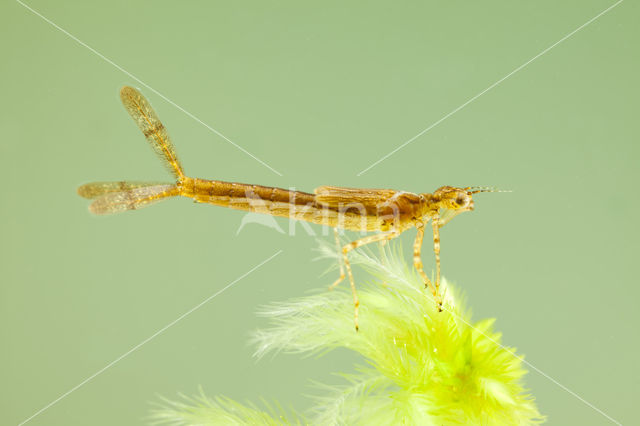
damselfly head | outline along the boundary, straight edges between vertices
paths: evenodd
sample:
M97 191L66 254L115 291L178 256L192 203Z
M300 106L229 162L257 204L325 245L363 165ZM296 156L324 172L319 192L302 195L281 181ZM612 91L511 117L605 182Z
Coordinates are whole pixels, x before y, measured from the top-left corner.
M439 205L439 208L444 208L452 210L458 210L462 209L467 210L472 210L474 206L472 196L473 192L468 191L468 188L460 188L448 186L443 186L435 191L433 195Z

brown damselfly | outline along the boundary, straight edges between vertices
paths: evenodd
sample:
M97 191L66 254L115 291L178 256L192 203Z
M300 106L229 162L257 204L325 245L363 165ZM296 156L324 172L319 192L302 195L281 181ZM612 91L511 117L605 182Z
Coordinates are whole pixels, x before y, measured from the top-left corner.
M77 188L80 196L94 200L88 208L95 214L108 214L139 209L166 198L177 196L189 197L195 201L241 210L289 218L352 231L379 232L353 241L341 248L344 267L340 263L340 277L330 286L335 288L345 277L345 268L349 278L354 304L354 323L358 330L358 298L348 255L349 251L371 243L391 240L410 228L416 227L417 233L413 246L413 264L433 296L437 307L441 311L443 301L440 289L440 244L439 229L461 212L473 210L473 193L494 191L490 188L442 186L432 193L418 194L387 189L363 189L327 186L322 186L315 189L313 194L273 187L186 177L167 132L149 103L139 91L127 85L120 90L121 99L126 109L175 178L175 183L139 182L135 181L101 182L88 183ZM435 282L431 281L424 271L421 259L421 249L426 225L431 220L436 267Z

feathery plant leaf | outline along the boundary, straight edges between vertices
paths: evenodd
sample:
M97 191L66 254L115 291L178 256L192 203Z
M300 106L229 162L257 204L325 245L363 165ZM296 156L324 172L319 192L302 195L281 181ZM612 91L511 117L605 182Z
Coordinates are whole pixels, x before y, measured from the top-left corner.
M208 398L201 389L199 395L192 397L181 395L182 401L172 401L162 397L162 403L155 404L158 408L153 410L151 416L152 424L158 424L178 426L196 425L203 426L255 425L259 426L304 425L309 423L301 418L289 418L281 407L273 408L263 400L264 412L251 403L245 405L223 396Z
M360 332L353 330L353 302L347 284L306 297L267 306L259 313L268 319L268 328L256 331L253 337L257 357L279 352L318 355L339 347L350 349L362 355L367 366L358 366L355 373L341 375L346 383L342 386L321 385L324 395L316 398L313 423L322 425L363 424L412 424L429 425L468 424L489 425L542 423L544 419L523 384L522 357L515 356L515 349L501 346L501 335L493 330L493 318L473 323L453 287L443 279L444 311L438 312L432 297L415 271L405 260L399 243L392 242L376 253L366 247L350 252L350 260L371 274L370 283L357 283L360 302ZM260 419L258 411L252 406L245 407L227 399L208 399L201 394L200 399L165 409L165 419L176 420L170 414L181 414L181 424L273 424ZM204 421L226 413L243 412L245 423ZM338 252L327 243L322 243L321 256L338 259ZM276 422L284 423L281 416ZM276 417L268 415L275 422Z

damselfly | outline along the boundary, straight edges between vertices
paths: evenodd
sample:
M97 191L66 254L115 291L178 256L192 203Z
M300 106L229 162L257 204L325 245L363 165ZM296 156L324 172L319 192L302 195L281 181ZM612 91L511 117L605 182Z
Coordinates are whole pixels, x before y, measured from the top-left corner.
M359 302L348 256L349 251L371 243L391 240L410 228L416 227L417 233L413 246L413 264L433 296L438 310L442 310L443 299L440 290L440 242L439 229L457 215L474 209L473 193L494 191L490 188L472 187L463 188L444 186L431 193L414 193L385 189L363 189L328 186L322 186L309 193L265 186L186 177L167 132L149 103L139 91L125 85L120 93L123 104L151 145L175 178L175 183L142 182L130 181L88 183L77 188L80 196L94 200L89 207L91 212L97 214L108 214L139 209L166 198L177 196L187 197L196 201L235 209L289 218L352 231L379 232L346 244L341 248L342 260L339 278L330 286L335 288L345 277L345 267L350 282L354 305L354 320L357 331ZM430 219L432 228L436 267L435 283L429 279L423 269L421 250L426 225Z

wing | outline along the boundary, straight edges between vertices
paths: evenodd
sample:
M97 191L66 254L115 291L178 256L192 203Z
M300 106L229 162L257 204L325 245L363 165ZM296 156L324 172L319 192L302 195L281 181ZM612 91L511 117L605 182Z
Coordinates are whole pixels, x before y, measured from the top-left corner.
M109 193L131 191L129 190L140 188L154 186L165 185L165 182L149 182L127 181L121 181L117 182L95 182L82 185L76 190L81 197L89 199L94 199Z
M183 171L170 138L164 126L144 96L137 89L127 86L123 86L120 92L121 99L124 106L153 148L165 163L170 172L178 179L184 177Z
M360 204L366 206L376 206L392 197L399 192L388 189L371 189L351 188L328 186L320 186L314 190L316 197L316 201L325 205L334 207L343 206L351 204Z
M159 185L140 187L118 192L107 192L97 198L90 204L89 209L92 213L100 215L117 213L126 211L139 209L147 206L166 198L178 195L179 191L175 185L169 184Z

